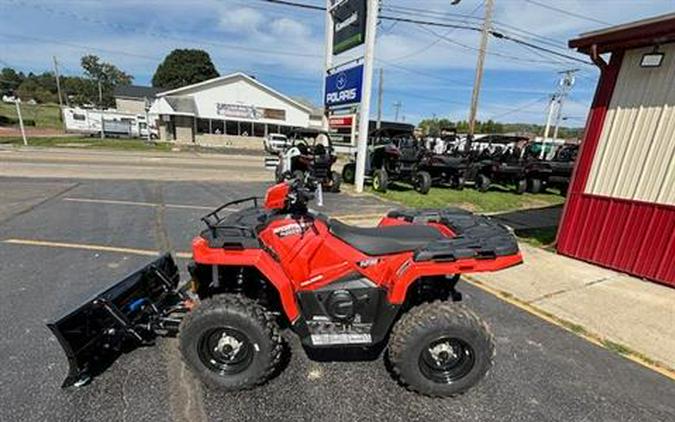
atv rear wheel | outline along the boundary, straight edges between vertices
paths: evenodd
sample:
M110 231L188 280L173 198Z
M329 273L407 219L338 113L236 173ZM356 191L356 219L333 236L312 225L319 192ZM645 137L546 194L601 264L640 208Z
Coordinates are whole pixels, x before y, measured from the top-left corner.
M387 173L384 169L379 169L374 171L372 181L372 186L374 190L383 193L387 191L388 179Z
M464 177L460 176L454 176L452 179L451 187L457 190L462 190L464 189L465 183Z
M342 178L344 182L349 184L353 184L355 180L355 163L348 163L343 167L342 174Z
M476 178L476 186L479 192L487 192L489 189L491 181L488 177L482 174L478 174Z
M516 183L515 190L516 194L521 195L526 192L527 188L527 180L525 179L521 179L516 181Z
M528 179L528 191L534 194L541 193L542 183L541 179L535 178L531 178L533 179Z
M251 388L264 382L270 377L280 360L282 348L282 340L273 317L267 313L261 305L250 299L236 295L220 295L203 301L197 308L188 314L181 324L179 334L180 348L185 362L207 386L228 391L233 391Z
M336 193L340 192L340 187L342 180L340 174L334 171L332 172L331 173L331 180L330 191L334 193Z
M472 312L459 303L437 301L430 303L425 303L412 309L397 322L392 331L388 352L388 356L395 373L406 387L421 394L439 397L456 395L464 392L479 382L486 374L491 367L494 353L494 342L487 326Z
M413 180L413 186L415 190L419 193L423 194L427 194L431 188L432 182L431 176L428 172L424 171L419 171L421 172L416 173Z

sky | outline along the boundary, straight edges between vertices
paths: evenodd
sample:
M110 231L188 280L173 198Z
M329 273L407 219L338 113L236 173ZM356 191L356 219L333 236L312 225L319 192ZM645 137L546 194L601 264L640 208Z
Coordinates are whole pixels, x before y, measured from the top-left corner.
M221 74L241 71L290 96L306 98L317 105L321 104L324 56L324 12L271 4L261 0L41 0L0 0L0 65L37 73L53 69L52 56L57 57L63 75L82 75L79 60L83 54L95 54L133 75L135 84L149 85L157 65L174 48L200 48L207 51ZM467 120L479 44L479 33L475 31L380 20L377 31L374 87L377 86L377 70L384 68L383 118L393 121L399 101L399 120L414 123L431 116ZM578 67L576 82L562 112L567 126L583 126L599 74L596 67L492 37L489 42L479 106L479 119L544 124L550 94L556 89L560 71ZM567 41L583 32L675 11L675 0L495 0L494 30L587 61L585 56L566 49ZM484 12L483 0L463 0L453 7L448 0L382 0L382 15L450 23L462 26L479 26ZM361 49L335 57L335 64L359 55ZM304 4L325 5L323 0L294 0ZM373 116L376 108L374 99L371 109Z

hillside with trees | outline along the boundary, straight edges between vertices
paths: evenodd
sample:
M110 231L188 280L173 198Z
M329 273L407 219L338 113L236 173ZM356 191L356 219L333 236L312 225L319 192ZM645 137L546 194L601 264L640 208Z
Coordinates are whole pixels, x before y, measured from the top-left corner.
M534 134L540 136L544 135L545 125L526 123L504 123L488 120L486 121L476 121L475 133L480 133L484 134L491 133L495 134L504 133L511 133ZM424 134L430 136L438 136L443 129L455 128L459 134L468 132L468 122L465 120L454 122L445 118L423 119L418 125ZM583 127L561 127L559 129L559 137L566 138L580 138L583 132Z

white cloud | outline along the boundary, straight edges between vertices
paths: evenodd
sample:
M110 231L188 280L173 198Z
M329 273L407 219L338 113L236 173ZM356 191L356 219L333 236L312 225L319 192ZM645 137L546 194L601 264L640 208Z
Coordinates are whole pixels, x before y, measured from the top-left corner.
M258 26L265 20L263 15L260 11L251 8L243 7L244 8L227 9L222 12L219 23L219 27L226 32L238 33L242 31L247 33L257 31Z

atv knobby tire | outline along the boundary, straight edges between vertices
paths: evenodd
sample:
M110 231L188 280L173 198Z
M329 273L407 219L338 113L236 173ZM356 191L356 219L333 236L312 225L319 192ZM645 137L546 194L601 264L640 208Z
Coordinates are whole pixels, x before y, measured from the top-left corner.
M406 388L425 395L437 397L453 396L464 392L479 382L487 373L491 367L494 354L494 342L488 327L471 311L459 303L440 301L418 305L403 315L393 328L388 350L388 356L395 374ZM471 365L459 367L463 370L457 378L443 381L435 380L426 374L424 355L436 341L447 338L467 346L461 356Z
M482 174L479 174L476 179L476 187L478 191L483 193L488 191L491 183L490 179L486 176Z
M342 180L342 178L340 174L334 171L332 172L331 173L331 177L330 192L337 193L339 193Z
M542 192L542 183L541 179L537 178L530 178L532 179L528 179L528 189L530 193L537 194L541 192Z
M224 294L207 299L186 316L181 324L179 334L180 350L186 363L198 377L209 387L227 391L234 391L252 388L267 381L278 365L282 354L282 339L273 316L267 312L259 303L239 295ZM204 358L204 344L209 335L215 330L233 330L244 335L248 340L250 346L247 350L251 352L247 365L237 372L227 373L209 367Z
M374 190L383 193L387 191L388 183L388 176L386 171L382 169L379 169L374 171L372 179L372 186Z
M413 186L415 191L422 194L427 194L430 190L432 184L432 180L431 176L428 172L424 171L419 171L414 177Z
M355 178L355 163L348 163L343 167L342 174L342 178L344 182L350 184L354 184Z

